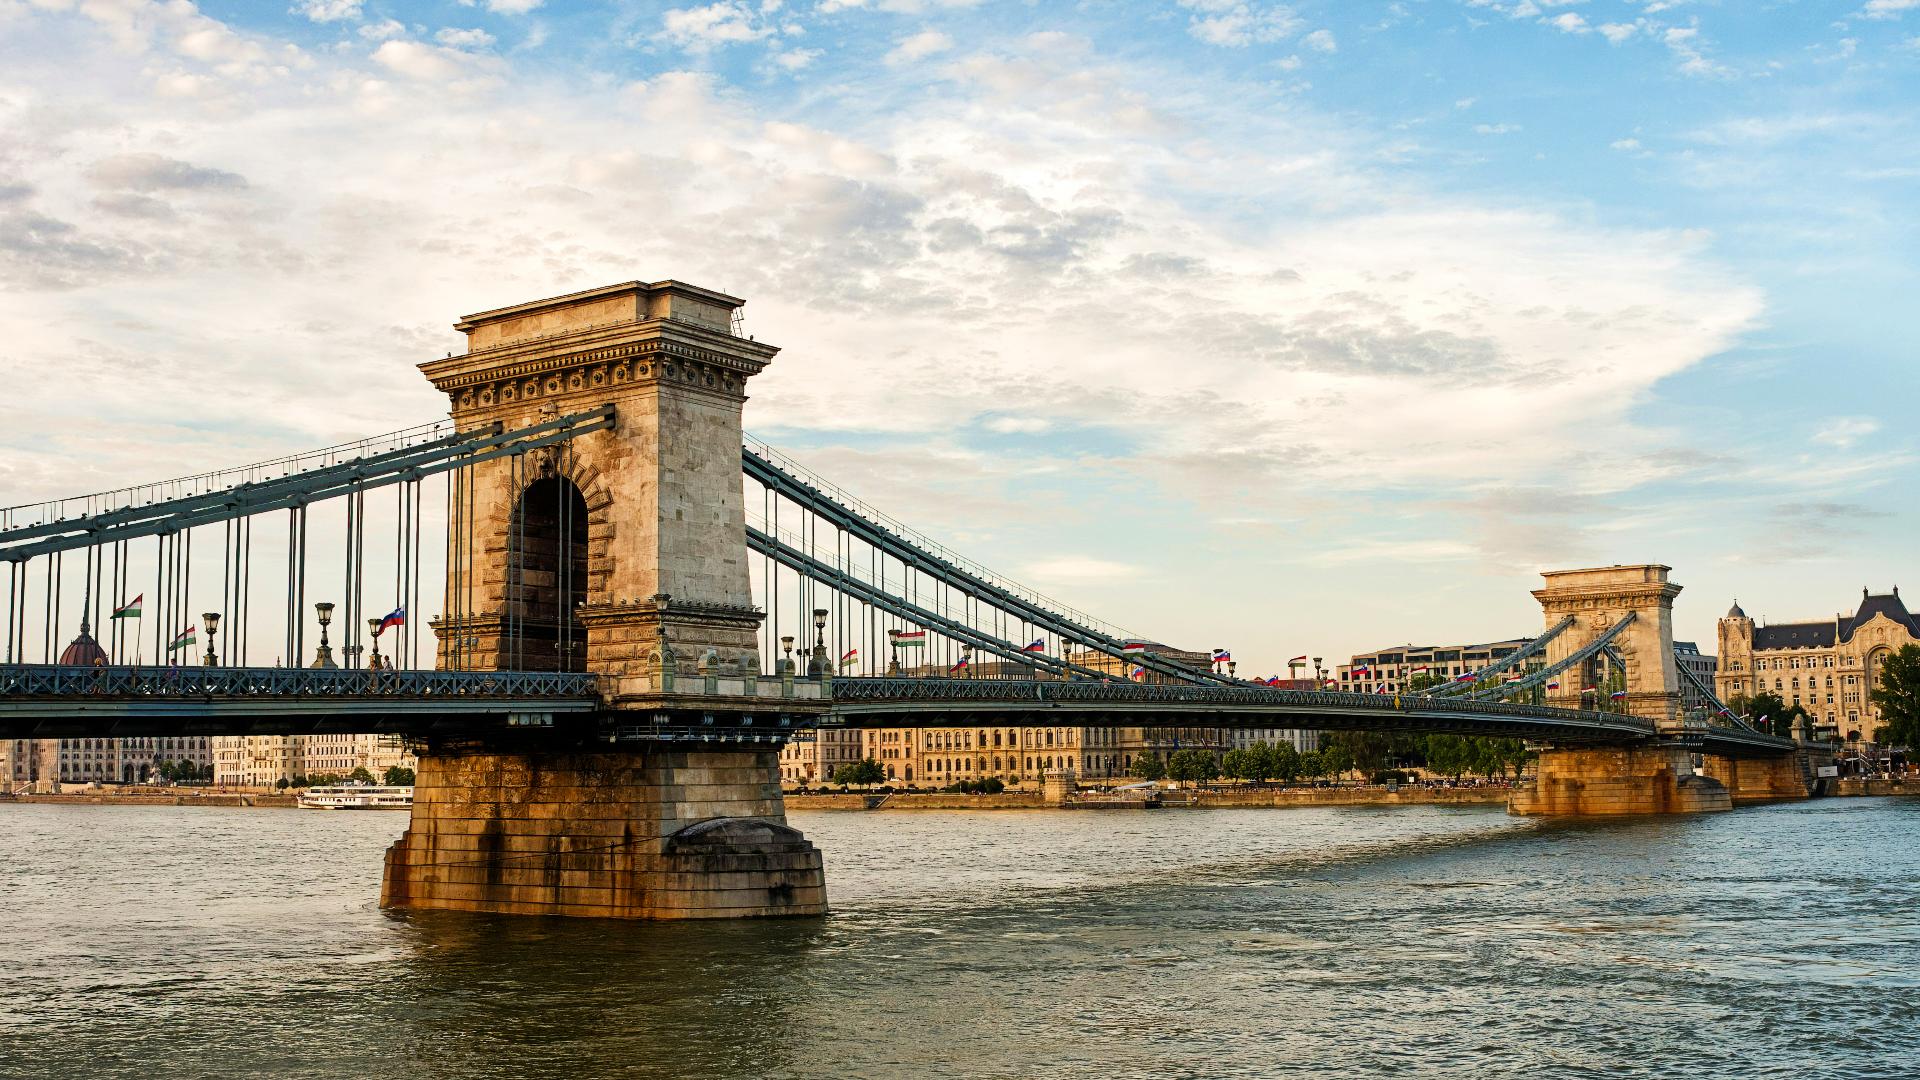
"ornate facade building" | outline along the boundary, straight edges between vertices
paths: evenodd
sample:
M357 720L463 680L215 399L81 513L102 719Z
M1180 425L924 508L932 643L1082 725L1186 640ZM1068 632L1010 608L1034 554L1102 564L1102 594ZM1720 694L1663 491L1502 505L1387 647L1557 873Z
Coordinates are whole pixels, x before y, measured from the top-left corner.
M356 768L365 768L379 781L388 767L417 768L416 758L390 736L328 734L296 736L251 736L217 737L211 740L216 785L274 787L283 779L331 774L346 777Z
M1764 691L1776 694L1788 705L1801 705L1813 719L1815 734L1856 744L1873 742L1880 714L1868 697L1886 657L1906 644L1920 643L1920 622L1905 608L1896 586L1890 594L1872 594L1865 588L1855 612L1814 621L1757 625L1736 602L1718 624L1719 654L1714 686L1721 700L1746 699Z

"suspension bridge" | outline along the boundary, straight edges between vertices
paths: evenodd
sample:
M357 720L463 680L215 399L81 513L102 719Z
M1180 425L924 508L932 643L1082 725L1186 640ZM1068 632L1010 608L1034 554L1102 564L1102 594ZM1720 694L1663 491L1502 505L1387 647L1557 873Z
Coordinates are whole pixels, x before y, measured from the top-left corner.
M1683 711L1672 644L1669 568L1652 564L1549 573L1538 592L1547 627L1524 648L1462 681L1416 693L1370 694L1279 689L1196 664L969 561L742 434L745 385L778 351L739 332L740 299L674 281L634 282L478 313L456 323L469 348L420 367L450 402L452 419L303 454L138 487L0 509L0 559L8 567L0 668L0 739L351 732L404 736L421 755L413 822L388 855L383 903L507 912L659 917L818 913L826 904L820 853L784 821L775 753L788 738L823 727L997 725L1297 728L1461 733L1526 739L1540 750L1539 778L1513 796L1515 813L1648 813L1726 809L1734 798L1805 797L1808 755L1801 743L1754 729L1696 684L1710 706ZM1583 693L1611 671L1624 688L1613 711ZM423 595L440 607L436 619L417 620Z

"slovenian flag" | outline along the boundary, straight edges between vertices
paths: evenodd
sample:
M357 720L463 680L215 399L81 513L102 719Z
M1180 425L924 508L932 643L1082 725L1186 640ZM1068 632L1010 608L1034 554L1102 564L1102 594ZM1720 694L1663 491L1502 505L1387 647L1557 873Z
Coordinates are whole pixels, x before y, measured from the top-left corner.
M839 666L843 669L858 663L858 649L850 649L839 659Z
M141 618L144 594L140 594L122 606L113 610L110 619L134 618Z
M378 637L386 629L393 626L404 625L406 622L405 607L395 609L382 618L374 632L374 636Z
M949 668L949 673L957 672L969 666L969 657L963 656Z
M1279 685L1280 680L1278 676L1272 676L1264 682L1271 687Z
M893 630L889 632L891 643L896 648L925 647L927 636L926 630L912 631Z
M1545 688L1549 690L1558 690L1562 685L1557 681L1552 681L1547 683Z
M1024 653L1029 653L1040 654L1045 652L1045 644L1043 639L1036 639L1021 650Z
M1629 694L1623 690L1613 692L1609 695L1610 699L1625 699Z
M1364 665L1350 669L1350 675L1357 677L1370 674L1370 668Z
M167 647L167 651L171 652L196 643L197 639L196 628L190 625L175 638Z
M1453 682L1474 682L1477 676L1473 673L1469 672L1458 675L1453 678Z
M1213 663L1227 662L1231 660L1231 655L1230 650L1224 649L1213 650L1211 657Z
M1142 667L1135 667L1129 675L1130 679L1139 680L1144 679L1147 670Z
M1128 642L1123 644L1121 652L1128 655L1138 655L1143 654L1147 651L1147 647L1146 643L1140 642Z

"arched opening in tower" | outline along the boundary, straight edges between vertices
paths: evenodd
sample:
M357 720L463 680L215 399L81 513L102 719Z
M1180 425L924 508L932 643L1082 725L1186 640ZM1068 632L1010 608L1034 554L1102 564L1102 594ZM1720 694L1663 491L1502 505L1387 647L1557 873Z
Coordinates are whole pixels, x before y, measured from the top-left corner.
M587 546L588 525L585 499L576 485L563 477L546 477L529 484L519 500L509 538L511 576L509 582L507 665L522 670L586 671L586 633L579 620L580 607L586 596L588 563Z

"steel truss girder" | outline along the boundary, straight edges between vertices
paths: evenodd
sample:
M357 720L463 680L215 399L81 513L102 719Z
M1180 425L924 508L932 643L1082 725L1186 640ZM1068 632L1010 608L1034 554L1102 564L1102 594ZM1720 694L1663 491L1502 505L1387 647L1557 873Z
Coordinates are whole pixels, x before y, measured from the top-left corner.
M1125 642L1042 607L931 552L868 519L743 446L743 470L753 479L903 563L1023 621L1112 657L1140 664L1149 671L1194 683L1240 686L1238 682L1161 658L1158 654L1132 655L1124 653Z
M0 545L44 535L38 542L0 546L0 558L18 563L44 554L181 531L199 526L317 502L343 495L414 480L551 445L613 426L614 406L608 405L509 431L495 425L452 438L300 474L128 510L119 510L89 518L30 526L0 534ZM47 535L50 528L64 535Z

